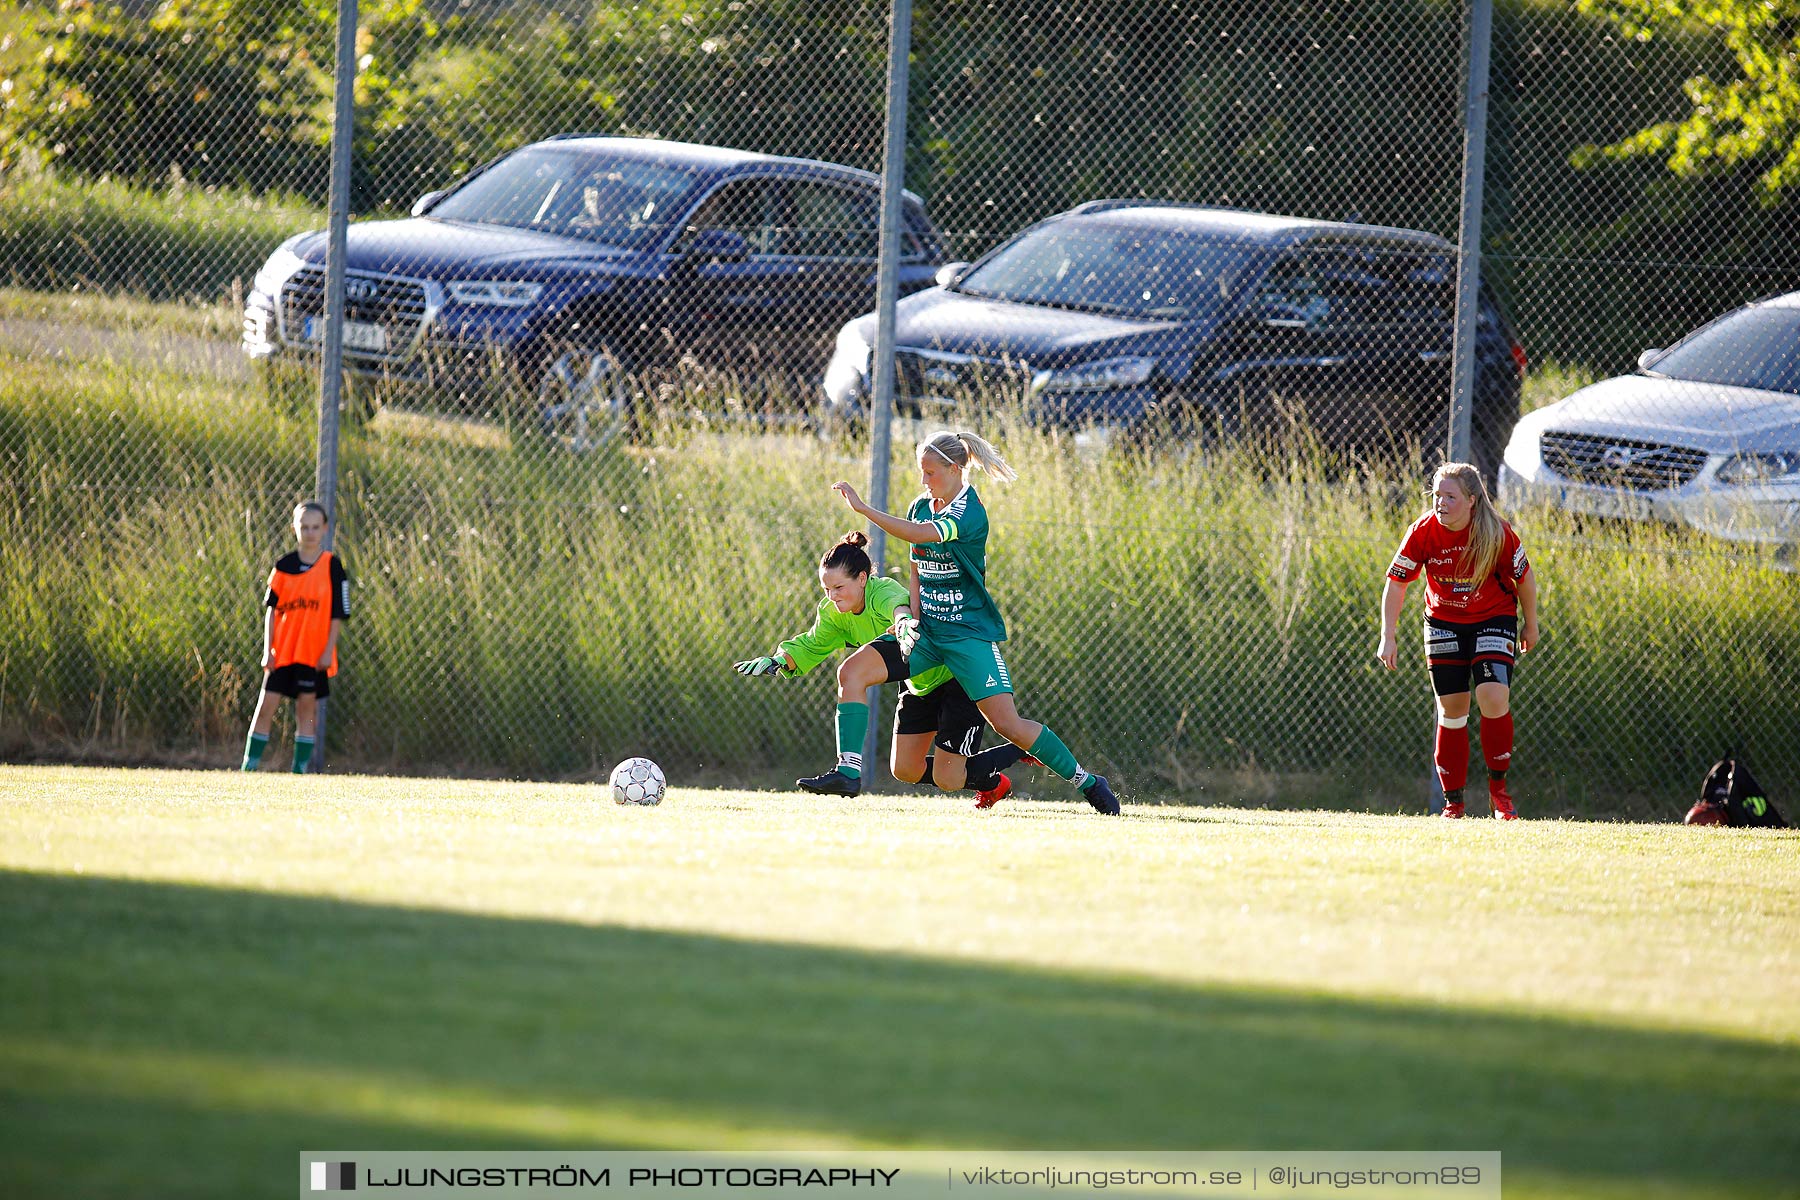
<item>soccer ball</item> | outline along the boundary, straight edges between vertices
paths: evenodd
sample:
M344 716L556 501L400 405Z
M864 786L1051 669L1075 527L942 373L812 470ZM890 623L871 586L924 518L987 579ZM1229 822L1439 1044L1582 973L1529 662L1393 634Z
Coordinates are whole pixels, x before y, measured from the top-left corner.
M1715 804L1703 799L1692 806L1686 815L1684 823L1688 825L1726 825L1726 806L1722 804Z
M651 806L660 804L666 792L666 779L660 767L648 758L634 757L625 760L616 766L610 777L616 803Z

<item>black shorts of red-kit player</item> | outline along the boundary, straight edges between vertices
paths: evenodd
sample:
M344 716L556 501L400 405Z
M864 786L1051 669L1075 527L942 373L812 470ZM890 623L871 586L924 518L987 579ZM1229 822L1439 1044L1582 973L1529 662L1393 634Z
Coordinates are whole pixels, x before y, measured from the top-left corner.
M329 675L318 668L295 663L279 667L265 675L263 690L291 698L297 698L302 695L311 695L322 700L330 695Z
M1510 687L1516 665L1518 624L1516 616L1497 616L1476 622L1458 623L1427 617L1424 627L1426 655L1435 695L1444 696L1470 692L1471 686L1491 682Z

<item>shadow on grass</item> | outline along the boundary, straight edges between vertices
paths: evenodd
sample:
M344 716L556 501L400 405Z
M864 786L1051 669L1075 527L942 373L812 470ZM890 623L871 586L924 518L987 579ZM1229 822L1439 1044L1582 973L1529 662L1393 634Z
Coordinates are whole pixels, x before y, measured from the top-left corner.
M1800 1048L1726 1038L1231 987L1194 987L797 945L374 906L222 889L0 871L0 1159L10 1195L289 1195L298 1149L886 1144L977 1148L1502 1149L1510 1194L1577 1195L1661 1186L1679 1194L1780 1195L1800 1173Z

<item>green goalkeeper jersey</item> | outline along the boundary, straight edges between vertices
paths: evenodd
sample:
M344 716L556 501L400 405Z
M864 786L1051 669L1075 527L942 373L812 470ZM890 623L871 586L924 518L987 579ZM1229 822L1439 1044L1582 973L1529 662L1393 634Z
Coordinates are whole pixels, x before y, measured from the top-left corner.
M863 610L858 613L843 613L827 598L821 600L814 623L809 631L781 643L777 651L791 658L798 674L805 674L841 649L863 646L887 636L897 609L910 606L910 589L896 580L872 574L866 588ZM947 667L934 667L923 675L908 681L908 689L921 696L929 693L952 677Z
M985 584L985 557L989 518L975 488L967 485L939 510L928 493L915 500L907 516L911 521L935 524L941 541L915 545L910 555L919 580L921 629L935 640L973 639L995 643L1006 639L1005 623Z

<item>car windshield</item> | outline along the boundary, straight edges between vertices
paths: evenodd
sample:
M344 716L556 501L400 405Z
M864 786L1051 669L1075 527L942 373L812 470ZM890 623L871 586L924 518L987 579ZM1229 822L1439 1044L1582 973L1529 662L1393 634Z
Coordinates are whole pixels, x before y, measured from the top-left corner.
M1028 233L999 251L955 285L955 290L972 296L1153 319L1188 320L1204 318L1218 311L1233 293L1255 250L1241 243L1173 231L1091 221L1057 223Z
M631 159L599 156L569 148L534 148L521 151L496 164L439 203L429 214L433 218L489 223L584 238L627 249L644 249L657 240L679 216L682 198L695 187L694 176L675 168Z
M1650 372L1680 380L1800 394L1800 308L1766 307L1745 310L1727 317L1676 347L1662 358L1650 364Z

